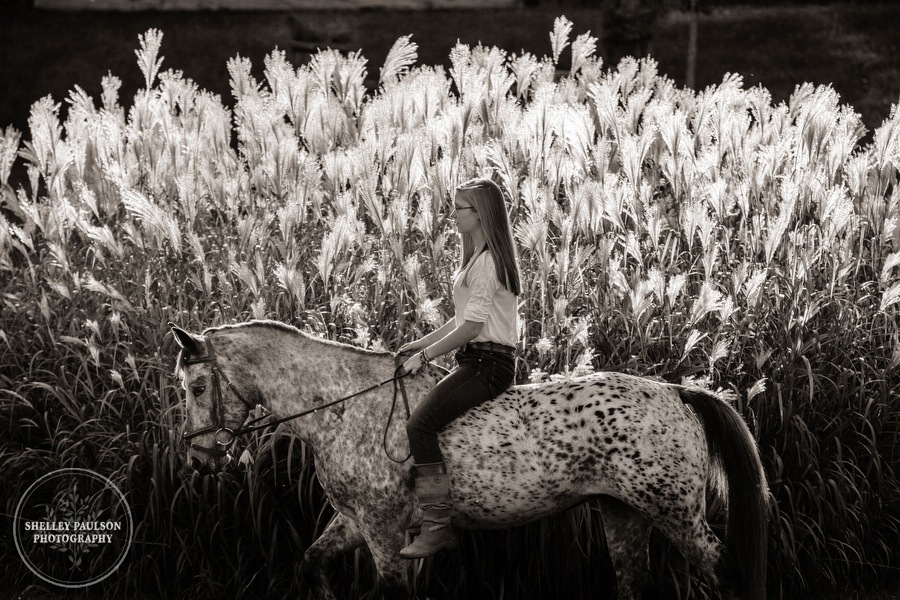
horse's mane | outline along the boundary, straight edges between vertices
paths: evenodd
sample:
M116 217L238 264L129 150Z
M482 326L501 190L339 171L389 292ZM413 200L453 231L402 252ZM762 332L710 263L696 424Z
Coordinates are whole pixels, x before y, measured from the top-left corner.
M312 334L303 331L291 325L279 321L269 320L253 320L244 323L228 324L208 328L202 332L204 336L222 331L249 329L268 329L300 337L309 341L367 356L380 357L392 356L391 352L374 351L318 337Z

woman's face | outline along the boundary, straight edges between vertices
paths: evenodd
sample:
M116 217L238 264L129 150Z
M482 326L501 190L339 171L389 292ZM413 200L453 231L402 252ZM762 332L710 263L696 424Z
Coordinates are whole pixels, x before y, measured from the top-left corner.
M460 234L465 234L473 232L481 227L481 219L469 200L463 194L457 193L454 202L453 216L456 218L457 228Z

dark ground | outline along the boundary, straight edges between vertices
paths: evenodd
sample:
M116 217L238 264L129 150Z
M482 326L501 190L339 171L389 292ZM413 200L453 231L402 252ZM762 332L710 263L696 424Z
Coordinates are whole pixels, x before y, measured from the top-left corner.
M261 78L263 57L275 47L286 49L295 65L308 60L307 50L330 45L347 51L360 49L369 60L369 76L373 85L390 46L399 36L410 33L419 45L419 64L449 64L448 55L456 40L472 44L496 45L513 53L525 49L539 55L550 54L549 34L554 18L563 13L576 24L571 38L588 30L604 41L604 16L599 10L543 2L537 7L467 11L246 12L175 12L109 13L90 11L75 13L34 10L25 1L16 0L4 10L4 25L0 26L0 77L6 92L0 96L0 127L14 125L28 140L27 119L31 103L49 93L60 103L77 83L99 102L101 77L110 71L124 81L120 103L127 107L142 80L133 50L138 47L138 35L153 27L163 30L163 69L178 69L204 89L220 94L227 105L231 103L226 61L237 54L251 58L256 75ZM762 85L770 90L776 102L786 100L799 83L832 84L844 101L861 113L869 131L881 124L900 97L900 37L896 33L900 12L898 4L836 4L778 7L721 7L700 14L695 89L719 82L728 71L741 74L747 87ZM649 53L660 63L660 70L681 85L685 84L690 13L669 11L657 14Z

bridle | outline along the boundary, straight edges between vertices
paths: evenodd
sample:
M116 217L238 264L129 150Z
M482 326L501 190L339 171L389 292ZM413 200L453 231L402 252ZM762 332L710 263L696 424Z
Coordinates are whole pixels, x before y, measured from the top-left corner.
M383 444L385 452L392 461L403 464L409 457L399 460L391 457L387 449L387 434L396 406L398 387L403 399L408 420L410 413L407 395L401 380L410 373L402 371L402 367L398 363L393 377L354 393L324 404L281 418L269 420L272 416L268 409L247 399L220 368L210 338L205 337L206 356L182 358L183 366L210 363L212 371L212 389L213 417L220 422L224 422L225 409L221 386L222 380L249 410L248 417L244 425L236 429L222 425L212 425L188 432L183 432L183 439L190 442L191 449L214 457L228 456L231 448L237 438L258 431L309 415L344 402L372 391L390 383L394 384L392 407L385 428ZM215 447L207 447L191 441L200 436L213 433ZM261 416L249 420L249 415L259 410L266 412Z

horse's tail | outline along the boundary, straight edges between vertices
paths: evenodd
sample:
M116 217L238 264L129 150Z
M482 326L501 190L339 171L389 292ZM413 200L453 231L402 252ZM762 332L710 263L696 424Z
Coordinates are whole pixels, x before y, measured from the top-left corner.
M680 388L680 399L696 411L703 423L712 465L719 464L727 479L728 497L727 526L725 543L736 590L744 600L764 600L766 591L767 538L769 510L767 482L755 441L746 424L737 411L724 401L713 394L699 389Z

